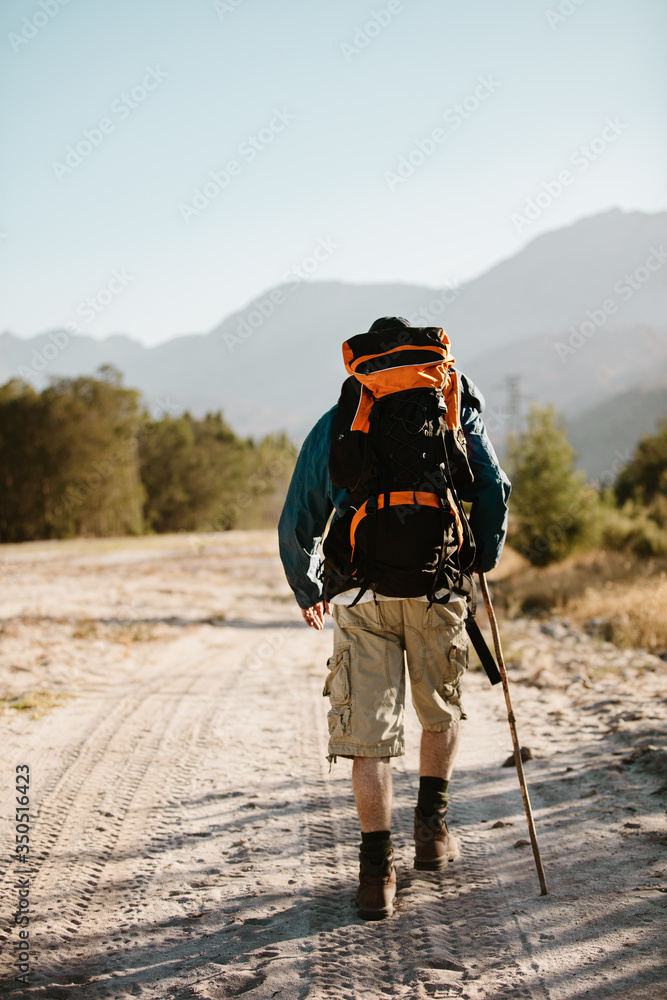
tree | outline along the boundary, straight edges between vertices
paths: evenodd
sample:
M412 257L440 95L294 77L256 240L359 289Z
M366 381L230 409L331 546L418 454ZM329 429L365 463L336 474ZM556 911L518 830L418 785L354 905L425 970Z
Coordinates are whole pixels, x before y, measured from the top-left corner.
M48 482L47 519L49 534L55 537L139 534L143 531L142 514L143 491L140 480L137 441L139 424L138 391L123 388L121 372L106 364L97 371L100 377L56 378L42 394L48 412L48 426L45 432L53 466Z
M637 447L631 461L620 473L614 486L617 503L622 504L629 500L634 500L645 507L659 499L667 496L667 418L661 422L659 433L642 438Z
M257 443L251 442L247 458L249 472L244 488L231 503L226 503L225 512L230 527L246 529L258 529L277 525L297 457L297 450L285 433L275 435L267 435Z
M142 497L136 442L139 416L137 391L122 388L121 374L109 366L99 371L101 377L57 378L41 394L16 379L0 388L0 486L3 498L0 514L0 541L18 541L86 535L106 536L142 532Z
M631 461L620 473L613 488L614 497L618 506L608 524L605 533L605 541L611 548L628 549L643 558L667 555L667 420L663 420L657 434L641 438Z
M526 431L510 437L508 470L512 484L510 504L510 543L536 565L543 565L565 558L583 539L587 530L590 502L595 494L585 487L585 475L574 470L574 452L567 439L564 420L552 408L533 405L528 415Z
M46 435L47 419L44 398L25 382L15 379L0 387L0 530L0 542L15 542L46 537L46 507L49 479L54 466Z
M140 438L141 477L146 490L145 517L148 525L156 532L209 530L225 500L241 490L247 477L247 447L237 437L218 412L198 421L188 413L176 418L166 416L156 423L145 425L145 431ZM221 523L216 529L231 527L226 523Z

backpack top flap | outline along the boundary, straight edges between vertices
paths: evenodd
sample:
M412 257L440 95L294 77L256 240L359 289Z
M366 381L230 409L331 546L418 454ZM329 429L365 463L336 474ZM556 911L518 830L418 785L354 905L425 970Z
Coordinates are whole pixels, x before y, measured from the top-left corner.
M456 362L451 355L449 338L443 329L434 327L420 328L411 327L398 330L381 330L357 335L343 344L343 356L346 368L376 399L388 394L416 388L441 388L447 372Z
M368 448L368 440L374 403L381 398L417 390L432 394L438 393L440 418L448 432L447 449L450 461L456 464L458 480L469 482L473 480L465 455L465 445L460 425L461 386L458 374L453 368L454 359L449 352L449 340L443 329L430 327L378 331L355 336L342 346L347 370L352 374L343 384L333 430L329 467L332 483L353 492L360 483L371 457Z
M353 377L344 384L348 391L340 397L347 400L354 391L348 383L356 381L362 390L355 395L353 415L346 426L353 431L369 432L371 408L375 400L396 392L419 388L440 390L446 403L446 425L454 431L459 427L460 407L460 384L457 373L451 370L456 360L450 355L450 341L444 330L436 327L418 328L412 327L389 331L385 330L357 335L343 344L343 353L346 369Z

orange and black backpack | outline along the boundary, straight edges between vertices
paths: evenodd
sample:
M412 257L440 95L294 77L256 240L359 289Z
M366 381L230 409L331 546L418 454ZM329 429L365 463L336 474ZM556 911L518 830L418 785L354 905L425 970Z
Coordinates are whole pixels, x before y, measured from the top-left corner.
M429 601L445 602L453 590L470 593L475 544L457 491L473 481L460 419L461 387L446 333L438 327L391 326L355 336L343 345L344 364L350 376L343 384L334 423L329 461L331 483L348 491L349 508L333 521L323 544L323 594L325 601L349 588L360 588L354 604L369 590L388 597L428 597Z

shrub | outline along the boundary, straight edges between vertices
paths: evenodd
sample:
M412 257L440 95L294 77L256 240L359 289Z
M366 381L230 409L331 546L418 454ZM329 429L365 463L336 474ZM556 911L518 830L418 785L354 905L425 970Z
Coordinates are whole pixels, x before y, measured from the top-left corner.
M608 517L603 534L603 542L606 547L615 550L628 550L643 558L667 556L667 531L651 517L650 511L629 500L622 508L615 511L613 516Z
M599 499L596 489L585 486L585 475L574 470L574 451L567 440L564 422L552 408L533 405L528 416L527 430L509 439L509 473L512 484L512 495L510 501L510 544L524 555L533 565L540 566L561 560L574 550L587 544L594 534Z

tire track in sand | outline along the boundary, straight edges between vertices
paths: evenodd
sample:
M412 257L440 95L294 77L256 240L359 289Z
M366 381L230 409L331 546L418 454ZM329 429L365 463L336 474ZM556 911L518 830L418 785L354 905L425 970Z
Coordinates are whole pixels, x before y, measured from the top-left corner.
M179 659L159 679L151 678L126 696L117 697L108 712L99 711L80 739L64 756L64 767L52 780L33 815L31 836L34 851L29 868L34 927L48 938L52 920L57 920L57 941L46 948L57 952L54 970L66 961L71 949L83 933L86 914L101 883L111 881L108 871L118 857L132 857L134 888L148 877L170 832L170 808L176 805L179 793L189 785L201 733L210 724L216 708L209 706L202 723L193 722L189 695L201 679L198 668L210 658L210 654L193 659L185 672ZM133 802L144 784L147 790L146 812L158 826L149 826L148 845L144 810L138 818L132 815ZM167 740L178 745L178 754L164 752ZM171 804L166 800L165 789L171 791ZM10 868L4 881L16 875Z
M131 724L134 717L144 709L148 699L158 695L164 688L165 678L163 665L168 659L161 661L160 677L150 677L138 685L133 685L130 693L125 695L103 695L99 710L87 719L83 716L84 730L78 740L63 751L61 765L40 794L36 804L33 798L31 806L35 837L31 846L30 867L33 877L38 874L61 835L63 815L68 815L83 787L118 737L122 727ZM9 855L9 864L0 873L0 892L15 875L12 869L13 858ZM77 716L77 726L81 721L81 716ZM189 685L193 678L185 678Z

